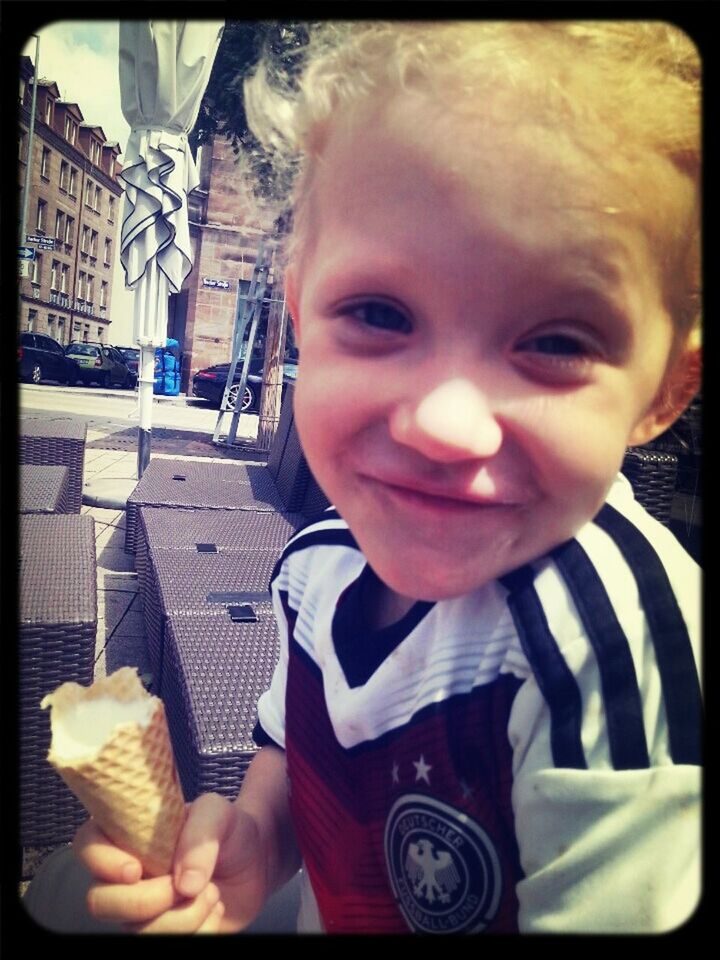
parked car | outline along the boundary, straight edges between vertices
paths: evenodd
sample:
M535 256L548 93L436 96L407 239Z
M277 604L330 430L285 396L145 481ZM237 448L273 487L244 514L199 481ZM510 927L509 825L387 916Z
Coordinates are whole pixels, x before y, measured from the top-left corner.
M38 384L45 380L53 380L73 386L80 377L79 367L75 360L66 356L62 345L47 335L29 332L24 332L19 335L18 346L19 376L23 380Z
M123 388L131 388L135 386L137 378L127 365L122 356L115 348L99 343L79 342L68 345L65 349L66 356L70 357L75 360L78 366L80 379L85 383L95 382L104 387L117 386Z
M139 374L140 349L135 347L123 347L114 347L122 356L129 369L135 374L136 380Z
M230 367L229 362L212 366L197 371L193 377L192 390L193 397L206 400L219 408L227 381ZM262 381L262 374L264 361L263 357L251 357L246 385L240 408L242 412L254 412L258 410ZM234 410L237 402L242 371L242 360L238 360L232 386L228 398L228 409ZM297 360L286 360L284 364L283 379L284 384L295 381L297 370Z

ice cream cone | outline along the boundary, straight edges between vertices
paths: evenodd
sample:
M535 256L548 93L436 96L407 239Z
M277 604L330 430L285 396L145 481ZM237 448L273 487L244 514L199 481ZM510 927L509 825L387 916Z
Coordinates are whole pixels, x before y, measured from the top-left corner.
M126 667L86 688L74 682L64 683L41 701L42 708L51 707L52 740L48 760L111 840L140 859L147 877L170 873L176 844L186 815L184 800L178 778L162 702L144 689L136 670Z

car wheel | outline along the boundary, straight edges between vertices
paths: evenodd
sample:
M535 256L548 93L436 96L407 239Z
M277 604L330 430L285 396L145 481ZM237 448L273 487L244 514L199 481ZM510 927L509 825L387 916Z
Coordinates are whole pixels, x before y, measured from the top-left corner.
M39 363L34 363L32 367L31 374L30 378L32 383L37 384L41 382L43 376L41 367Z
M246 385L241 404L241 412L245 412L254 405L255 395L251 385ZM233 384L229 391L228 400L228 410L234 411L236 407L240 384Z

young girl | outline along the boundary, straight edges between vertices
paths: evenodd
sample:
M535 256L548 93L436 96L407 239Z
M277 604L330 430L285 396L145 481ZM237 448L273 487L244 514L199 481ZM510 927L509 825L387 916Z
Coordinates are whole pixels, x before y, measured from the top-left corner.
M646 443L671 425L697 389L699 103L697 50L684 34L663 23L330 23L313 37L297 92L269 87L262 67L248 85L248 113L267 144L301 154L285 283L301 356L294 408L305 454L335 509L290 540L271 583L283 649L273 683L259 703L258 752L235 804L209 794L193 803L171 876L141 881L139 863L107 842L91 823L81 829L74 847L97 880L88 898L92 914L142 930L242 930L269 896L304 864L301 928L338 932L641 932L671 930L691 916L699 899L699 570L670 534L637 504L619 470L626 446Z

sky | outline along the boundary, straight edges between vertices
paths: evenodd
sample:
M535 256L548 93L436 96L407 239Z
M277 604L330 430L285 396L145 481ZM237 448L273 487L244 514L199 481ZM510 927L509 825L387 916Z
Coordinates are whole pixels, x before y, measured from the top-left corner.
M60 91L61 99L77 102L86 122L100 124L108 141L118 141L122 151L126 147L130 129L122 114L118 73L119 21L77 21L59 20L35 30L39 37L39 77L54 80ZM119 259L119 243L116 243L109 334L110 342L120 346L132 344L133 308L134 294L124 288L124 274ZM35 62L35 40L32 36L21 50Z

